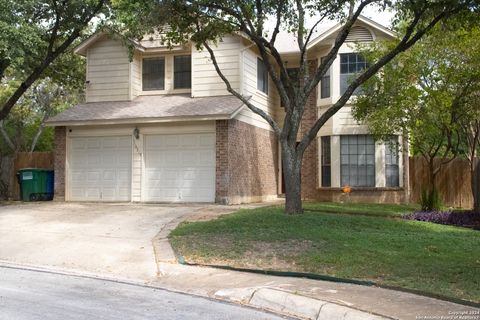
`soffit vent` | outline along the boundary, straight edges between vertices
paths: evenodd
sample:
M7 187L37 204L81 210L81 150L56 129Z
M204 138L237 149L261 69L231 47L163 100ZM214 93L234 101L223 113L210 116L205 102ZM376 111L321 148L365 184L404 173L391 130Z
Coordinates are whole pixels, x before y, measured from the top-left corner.
M363 27L358 26L354 26L351 30L345 41L346 42L366 42L373 41L373 37L369 30Z

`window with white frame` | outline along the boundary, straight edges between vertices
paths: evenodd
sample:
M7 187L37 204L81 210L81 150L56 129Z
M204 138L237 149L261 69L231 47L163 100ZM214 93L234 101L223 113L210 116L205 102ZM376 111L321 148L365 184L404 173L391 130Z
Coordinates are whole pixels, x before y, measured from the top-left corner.
M367 63L365 59L361 54L357 53L345 53L340 55L340 94L342 95L347 89L354 75L362 71L367 68ZM359 93L360 87L358 87L353 94Z
M165 57L155 57L153 58L144 58L142 64L142 91L165 90Z
M386 187L399 187L399 151L398 136L393 136L385 142L385 169L386 183Z
M341 186L362 187L375 187L375 142L372 136L368 135L343 135L341 138L341 148L340 152L341 160Z
M330 72L331 72L331 68L330 67L322 77L321 79L320 94L321 98L329 98L331 95L331 87L330 83L331 79ZM326 57L322 57L321 59L321 63L323 63Z
M259 58L257 58L257 89L265 93L266 94L268 94L268 71L266 66L264 62Z
M174 56L174 89L191 89L191 55L183 55L181 56Z

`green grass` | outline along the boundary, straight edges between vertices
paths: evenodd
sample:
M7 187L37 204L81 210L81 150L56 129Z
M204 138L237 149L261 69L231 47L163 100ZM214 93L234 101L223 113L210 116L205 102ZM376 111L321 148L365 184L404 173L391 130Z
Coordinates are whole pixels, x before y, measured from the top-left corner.
M413 204L406 204L402 205L390 204L377 204L355 203L345 203L323 202L304 202L304 209L308 211L331 213L337 213L356 214L374 216L394 217L398 217L404 214L420 209L419 205Z
M189 262L220 264L238 267L259 268L283 271L301 271L352 279L373 281L380 284L419 290L472 301L480 302L480 232L469 229L390 218L406 211L405 207L361 205L345 205L343 209L341 205L307 203L305 215L287 217L279 207L244 210L206 222L183 223L171 233L170 238L175 250ZM353 214L340 214L320 212L323 207ZM367 216L362 214L374 214L378 216Z

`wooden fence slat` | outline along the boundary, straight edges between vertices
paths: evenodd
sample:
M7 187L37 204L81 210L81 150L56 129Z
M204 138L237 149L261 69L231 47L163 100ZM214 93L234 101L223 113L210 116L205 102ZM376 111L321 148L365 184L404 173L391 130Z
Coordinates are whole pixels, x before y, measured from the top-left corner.
M471 175L468 160L457 158L447 164L442 166L437 177L436 186L442 197L444 206L452 207L473 208L473 198L471 190ZM420 157L411 157L409 160L410 173L409 171L411 202L419 202L422 190L426 188L428 181L428 165L424 158ZM442 159L435 159L437 165Z

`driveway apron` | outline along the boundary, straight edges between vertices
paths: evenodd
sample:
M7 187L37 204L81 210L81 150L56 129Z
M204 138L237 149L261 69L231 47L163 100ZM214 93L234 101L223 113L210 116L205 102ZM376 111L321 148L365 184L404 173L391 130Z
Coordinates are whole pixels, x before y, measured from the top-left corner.
M193 205L152 205L81 203L34 203L0 206L0 260L13 263L47 266L122 278L149 281L157 275L157 268L152 241L158 232L170 222L201 208Z

